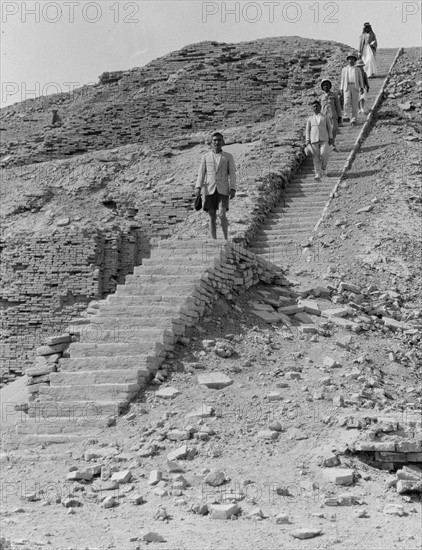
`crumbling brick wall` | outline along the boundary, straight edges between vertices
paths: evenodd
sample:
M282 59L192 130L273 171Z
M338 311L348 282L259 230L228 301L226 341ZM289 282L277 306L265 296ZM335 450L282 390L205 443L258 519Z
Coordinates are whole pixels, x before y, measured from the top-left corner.
M100 299L114 291L118 283L124 283L125 276L133 271L134 266L142 264L142 258L149 256L149 239L141 230L104 232L98 230L84 233L63 230L54 234L31 236L23 234L7 240L0 241L1 279L0 302L1 325L0 362L0 384L7 383L24 373L25 369L33 363L35 350L46 337L56 334L83 311L91 300Z

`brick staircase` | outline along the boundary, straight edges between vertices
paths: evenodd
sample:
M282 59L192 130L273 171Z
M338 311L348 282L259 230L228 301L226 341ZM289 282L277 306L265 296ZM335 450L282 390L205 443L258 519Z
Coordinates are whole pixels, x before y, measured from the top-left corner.
M302 246L308 243L313 230L320 218L323 210L347 162L365 121L370 117L374 104L397 53L396 49L380 49L377 54L377 61L379 72L377 77L369 79L370 90L367 95L366 110L373 105L366 118L361 114L357 126L352 126L346 122L342 126L336 140L336 145L339 152L331 152L328 169L328 176L320 182L315 182L314 178L312 157L308 157L304 162L300 171L290 182L284 191L279 204L274 208L249 246L250 250L279 265L285 265L293 263L302 250Z
M112 424L139 391L147 385L187 327L196 323L210 303L220 294L226 294L234 288L246 289L260 281L287 284L280 269L237 245L219 242L213 245L197 239L171 239L160 242L143 265L135 268L133 275L126 276L126 284L118 286L116 292L88 309L86 323L71 330L79 333L79 341L69 345L67 356L59 361L59 371L50 374L50 385L40 387L38 400L29 403L29 411L10 426L3 440L3 447L8 448L45 443L63 443L81 440L98 433L98 429Z

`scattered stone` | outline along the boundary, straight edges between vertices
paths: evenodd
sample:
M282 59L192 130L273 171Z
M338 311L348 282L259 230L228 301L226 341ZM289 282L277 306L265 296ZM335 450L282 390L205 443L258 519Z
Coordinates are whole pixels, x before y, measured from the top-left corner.
M167 399L171 399L175 397L181 393L177 388L173 387L168 387L164 388L161 388L157 391L155 392L155 396L160 398Z
M301 528L290 532L290 534L293 538L304 539L309 539L321 535L322 531L321 529Z
M296 380L294 379L299 380L302 378L300 372L290 371L285 373L285 379Z
M186 415L186 418L206 418L210 417L214 414L214 410L213 407L206 405L202 405L201 407L191 412Z
M355 517L360 518L368 518L370 517L368 511L366 509L362 509L355 512Z
M77 470L68 473L66 477L67 480L83 480L90 481L94 476L94 474L92 470L85 470L83 471ZM100 471L97 472L100 473Z
M235 350L233 346L230 344L226 342L219 342L216 346L214 351L219 357L226 358L231 357L235 354Z
M411 493L415 492L416 493L422 493L422 481L417 481L403 480L399 480L396 487L397 493L402 494Z
M211 389L221 389L229 386L233 384L233 380L223 373L217 372L212 372L214 373L209 373L198 375L198 383Z
M276 440L279 436L279 432L271 430L262 430L258 432L258 438L266 440Z
M219 486L225 483L226 479L224 472L220 470L213 470L207 475L205 479L205 483L214 487Z
M136 493L129 498L129 502L135 505L139 505L145 503L144 498L141 494L137 493Z
M275 518L275 523L278 524L289 524L291 523L287 514L279 513Z
M114 496L109 496L105 497L101 504L102 507L107 509L115 506L118 504Z
M165 542L165 541L164 537L155 532L148 532L142 536L142 541L149 542Z
M282 426L280 422L278 421L271 421L268 425L268 429L272 431L281 432L282 430Z
M384 507L383 512L384 514L400 516L401 517L406 515L408 514L404 511L403 506L396 504L388 504Z
M169 516L168 515L165 507L161 506L159 506L157 510L154 514L154 519L157 520L164 520L168 519Z
M153 486L160 482L162 479L162 472L158 470L152 470L150 473L148 483L149 485Z
M177 441L188 440L192 437L190 431L186 430L180 430L176 429L174 430L170 430L167 434L167 439L171 440L172 441Z
M128 483L132 477L132 474L130 470L124 470L126 471L121 471L113 473L111 477L111 481L120 484Z
M353 484L354 474L353 470L349 469L334 468L329 470L325 472L326 476L330 479L330 481L338 485L349 485Z
M322 312L322 316L329 318L339 318L347 316L350 312L350 309L346 307L342 308L339 308L323 310Z
M167 458L168 464L174 461L176 461L180 459L184 459L187 457L188 449L186 445L183 445L183 446L168 453Z
M266 396L269 402L270 401L278 401L283 399L283 396L278 392L271 392Z
M180 464L173 460L167 460L167 465L169 473L184 472L184 469Z
M323 361L323 363L324 367L331 368L335 368L340 366L340 364L334 359L328 356L326 356Z
M330 453L325 456L322 461L322 466L331 468L340 465L340 460L338 456L332 453Z
M63 500L62 501L62 505L67 508L76 507L80 507L84 504L77 499L72 497L70 497Z
M207 515L209 512L208 507L206 504L199 502L195 502L191 504L190 509L192 512L198 515Z
M211 519L222 520L230 519L234 515L238 513L240 509L236 503L231 504L209 504L209 511L211 515Z

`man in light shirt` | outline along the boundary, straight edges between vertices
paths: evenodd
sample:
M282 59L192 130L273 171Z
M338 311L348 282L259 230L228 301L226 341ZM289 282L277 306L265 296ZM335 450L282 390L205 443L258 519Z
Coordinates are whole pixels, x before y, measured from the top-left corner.
M344 112L348 114L351 108L351 113L350 124L355 125L358 114L358 110L359 94L363 94L363 88L364 86L361 72L358 67L354 66L357 60L357 55L350 52L347 58L348 65L342 69L340 89L344 102Z
M316 99L312 104L314 114L308 118L306 125L306 145L311 147L316 181L321 181L322 176L326 175L327 166L330 152L329 145L333 144L333 135L332 126L330 118L321 112L321 103Z
M222 147L224 143L224 139L221 133L216 132L212 135L211 142L211 150L203 156L199 169L198 176L195 188L195 194L198 198L203 187L205 198L203 209L208 212L210 224L210 234L213 239L217 239L217 229L216 225L217 211L219 216L225 241L228 240L228 220L226 214L229 208L229 200L234 198L236 193L236 169L233 157L230 153L222 151Z

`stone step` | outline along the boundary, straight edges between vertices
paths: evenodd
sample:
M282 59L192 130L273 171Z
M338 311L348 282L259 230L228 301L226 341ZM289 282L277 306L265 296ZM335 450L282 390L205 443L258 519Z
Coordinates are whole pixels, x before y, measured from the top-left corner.
M57 419L61 421L68 420L77 424L80 419L95 422L107 422L107 419L117 417L120 413L127 405L127 399L100 399L95 400L91 398L79 400L73 397L69 400L68 398L58 401L50 400L47 402L35 402L29 403L28 416L41 421L48 418Z
M196 266L186 265L168 265L164 263L160 263L156 262L154 265L148 266L138 266L134 268L134 274L135 276L139 275L143 276L148 275L178 275L182 276L187 273L191 276L203 274L204 269L203 265Z
M145 285L132 283L124 285L118 285L114 296L138 296L155 297L153 296L161 297L182 296L190 294L193 289L195 288L196 282L191 282L187 283L182 283L169 285L165 285L157 283L153 285Z
M78 417L74 417L70 414L69 416L64 418L55 416L49 417L43 417L43 411L40 406L37 416L31 417L27 415L22 419L16 422L12 429L17 434L67 434L86 429L98 429L102 427L106 427L110 426L111 416L101 415L97 418L94 415L92 418Z
M1 443L3 451L16 450L20 448L25 449L32 447L37 447L55 444L70 444L79 443L87 440L90 435L92 439L98 432L98 428L92 427L88 433L73 433L69 434L65 433L57 434L31 434L25 435L21 434L17 434L13 437L9 437Z
M318 183L314 181L308 185L294 186L285 189L282 196L284 198L294 198L294 196L309 196L307 197L313 196L317 197L320 195L324 194L324 196L329 194L331 190L334 185L322 181Z
M312 206L307 207L303 205L300 209L298 208L291 208L287 207L274 209L265 222L264 221L263 227L274 224L280 223L286 220L305 219L316 216L319 217L319 214L322 210L323 206L311 207Z
M171 275L164 273L162 275L158 274L152 274L126 275L126 283L131 284L141 285L158 284L163 286L163 287L172 285L173 283L184 282L185 284L197 281L200 279L200 274L194 273L190 274L187 272L183 274L173 274Z
M102 384L107 383L107 384L114 383L137 384L144 387L151 376L150 372L144 369L121 369L99 370L88 370L76 372L58 372L50 374L50 387L56 387L74 385Z
M303 197L291 197L287 196L285 197L281 197L279 205L271 212L279 212L283 210L283 208L295 208L298 206L306 208L312 207L316 209L324 206L326 202L323 197L317 198L313 195L307 195ZM327 196L328 199L328 193Z
M80 326L79 328L91 325L100 325L98 330L107 329L113 330L127 326L147 327L151 327L152 325L158 329L164 330L170 328L174 328L176 325L172 321L171 316L154 316L146 317L126 315L123 319L122 316L116 317L112 312L109 314L100 314L98 309L98 314L89 316L89 324ZM90 329L89 328L84 331L95 330L94 328Z
M140 326L135 323L129 323L125 320L111 328L106 328L97 324L85 325L79 332L79 343L101 344L102 343L128 343L151 342L159 341L161 342L172 343L175 337L173 332L169 329L153 328L148 328Z
M117 295L113 294L108 296L106 300L103 301L99 304L112 305L116 304L127 305L165 305L163 306L170 305L183 304L186 299L185 296L173 296L151 295L129 296Z
M151 342L128 343L104 343L100 344L90 343L75 343L70 345L69 352L72 357L82 357L105 356L114 357L124 355L148 355L154 353L161 353L165 348L164 344L157 342Z
M314 223L306 223L306 224L302 222L296 225L296 226L288 224L284 226L275 227L272 229L266 230L262 230L259 235L256 236L253 242L259 242L263 240L268 241L274 240L274 242L277 242L277 239L286 235L290 235L292 229L297 233L305 233L311 231L316 222Z
M277 243L277 238L285 236L291 234L287 225L285 228L281 227L277 229L261 231L255 238L254 241L267 240L274 240L275 243ZM293 229L295 234L300 233L308 233L315 224L302 225L304 226L299 225Z
M134 306L114 305L100 304L99 313L100 316L109 315L138 317L137 316L153 318L156 317L162 317L174 314L180 311L181 305L177 304L164 306L156 305L138 305Z
M200 266L204 264L204 257L202 252L195 255L189 255L183 254L183 251L180 251L180 254L162 250L160 253L155 252L155 253L152 252L150 258L142 260L142 266L153 266L159 263L165 263L168 265L191 265Z
M60 359L59 364L60 372L76 372L80 371L109 370L137 369L142 377L147 377L150 372L154 373L158 367L156 356L144 354L145 355L133 355L111 356L73 357Z
M95 403L97 400L104 401L128 402L138 393L141 387L138 383L101 383L94 386L90 385L63 385L55 387L49 386L41 386L39 390L39 397L44 401L65 401L69 399L82 400L88 400Z

